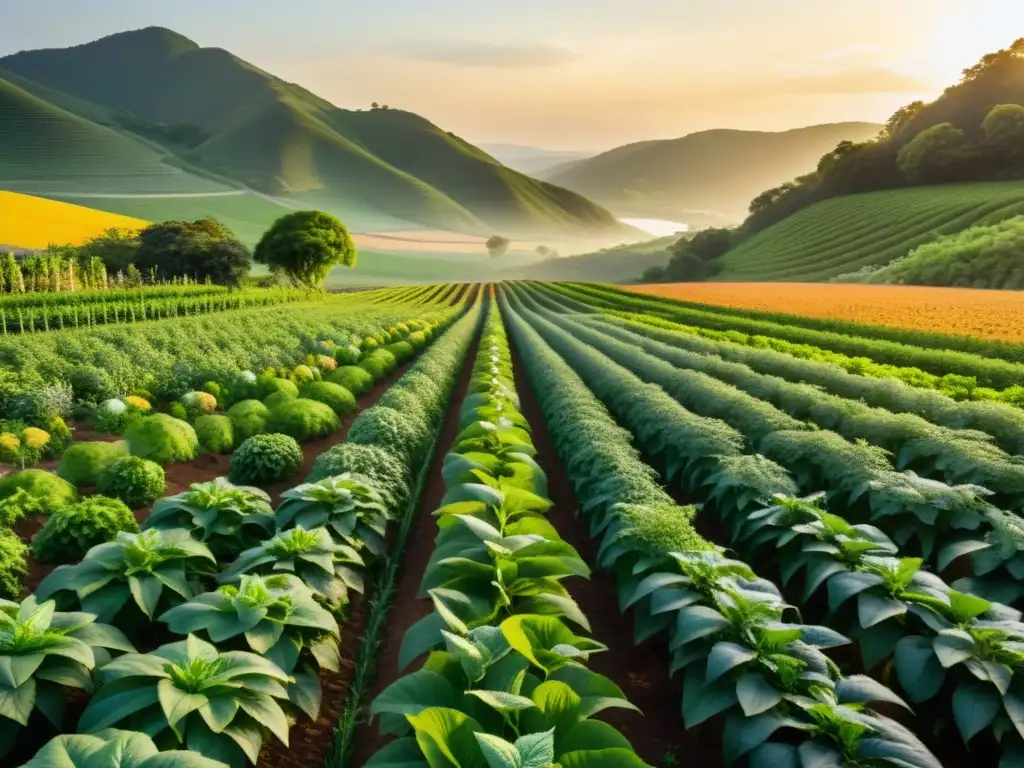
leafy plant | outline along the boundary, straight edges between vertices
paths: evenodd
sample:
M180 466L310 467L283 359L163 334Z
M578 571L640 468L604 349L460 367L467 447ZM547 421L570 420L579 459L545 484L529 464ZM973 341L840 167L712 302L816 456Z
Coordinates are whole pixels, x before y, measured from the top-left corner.
M284 434L301 441L327 436L341 426L338 416L330 405L323 402L302 398L296 398L272 406L267 421L267 429L271 432Z
M163 468L154 462L139 457L129 456L117 460L106 469L99 479L98 490L103 495L119 499L131 508L136 509L150 504L162 495L166 487L166 478Z
M270 535L274 528L274 516L268 493L254 487L236 486L223 477L209 482L193 484L190 489L177 495L161 499L154 506L144 525L146 529L185 529L209 547L211 552L220 560L228 560Z
M234 429L232 421L228 416L216 414L199 416L194 423L196 434L201 448L216 454L229 454L234 445Z
M86 442L73 444L64 452L57 470L57 475L72 485L80 487L97 485L103 472L116 461L128 454L128 448L125 442Z
M163 466L173 462L190 461L199 454L199 442L195 430L186 422L166 414L155 414L141 418L129 425L124 434L129 450L132 455L151 460Z
M159 751L150 737L142 733L112 729L106 729L95 735L81 734L59 735L46 744L30 761L20 768L52 768L56 766L66 766L70 768L225 768L225 764L190 751L180 750Z
M266 420L269 415L269 408L258 400L243 400L231 406L227 413L232 424L234 441L240 443L255 435L260 434L266 431Z
M184 640L162 646L151 653L125 655L105 665L98 672L100 686L79 720L79 729L86 733L97 733L111 727L143 728L162 749L185 744L189 750L236 768L257 762L264 740L265 728L287 746L288 742L288 721L281 703L287 700L288 675L270 661L256 654L237 651L222 652L215 646L191 634Z
M232 482L258 484L274 483L285 479L298 471L302 464L303 457L302 450L294 438L281 434L259 434L245 440L236 450L231 457L229 477Z
M21 594L24 580L28 573L28 563L29 547L19 536L12 531L0 528L0 598L17 599Z
M78 561L94 546L114 540L120 532L138 532L139 526L131 511L122 501L101 496L90 496L74 504L62 507L51 514L44 525L32 539L32 551L37 560L44 563L64 563Z

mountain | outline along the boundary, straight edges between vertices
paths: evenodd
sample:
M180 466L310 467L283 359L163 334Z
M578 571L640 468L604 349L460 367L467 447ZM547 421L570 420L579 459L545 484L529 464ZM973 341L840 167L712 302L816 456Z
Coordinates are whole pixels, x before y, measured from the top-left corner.
M838 123L812 126L783 132L769 132L717 129L691 134L677 139L645 141L622 146L591 158L560 165L539 174L541 178L573 190L615 210L619 215L655 216L686 222L686 212L716 212L723 218L735 221L742 218L751 199L763 190L788 180L816 163L820 156L845 140L860 141L877 134L882 126L870 123Z
M502 163L523 173L534 175L559 165L592 157L594 153L581 151L551 150L529 146L510 144L479 144L480 148Z
M345 111L297 85L282 80L220 48L204 48L173 31L155 27L116 34L72 48L27 51L0 58L0 97L4 115L0 136L0 186L45 178L49 188L58 184L62 171L82 185L94 177L96 192L194 192L193 183L250 187L258 192L334 211L351 221L383 217L422 226L514 234L623 229L609 212L577 193L526 176L418 115L398 110ZM151 189L160 171L178 176L176 188ZM131 186L141 178L148 179L145 190Z

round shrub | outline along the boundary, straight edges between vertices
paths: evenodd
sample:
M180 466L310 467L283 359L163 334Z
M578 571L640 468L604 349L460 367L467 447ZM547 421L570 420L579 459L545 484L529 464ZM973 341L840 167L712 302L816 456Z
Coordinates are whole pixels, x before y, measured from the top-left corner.
M118 459L128 455L129 449L123 441L117 442L91 442L75 443L65 450L57 470L59 476L77 487L97 485L101 474Z
M97 488L100 494L120 500L132 509L143 508L157 499L165 492L166 480L163 468L155 462L135 456L128 456L119 459L109 466L100 477Z
M314 380L314 374L312 369L307 365L298 365L293 370L291 375L293 381L299 383L308 382Z
M409 496L409 468L405 463L391 452L377 446L353 444L348 441L334 446L318 456L306 481L310 483L346 473L356 473L371 478L381 491L391 496L394 503L404 502Z
M276 392L285 392L290 394L294 397L298 397L298 388L295 383L287 379L266 375L257 378L256 386L258 398L261 400Z
M356 400L354 394L339 384L324 381L307 383L300 388L300 394L302 398L312 400L326 404L339 416L343 416L354 411L356 407Z
M328 381L342 386L357 396L369 391L374 385L374 376L364 368L356 365L347 365L340 367L328 377Z
M387 373L393 372L398 366L398 361L394 354L383 348L373 351L368 359L380 361Z
M379 358L374 355L371 355L360 362L358 365L368 372L373 377L374 381L378 381L386 377L389 372L386 361Z
M268 409L272 409L289 401L297 399L298 395L294 395L289 392L282 391L273 393L265 398L263 402Z
M109 377L103 370L90 366L83 366L73 369L68 377L68 382L71 386L76 400L91 403L97 403L106 398L112 396L114 389Z
M29 513L50 513L63 506L77 501L78 494L74 486L66 480L48 471L37 469L28 469L5 476L0 481L0 501L12 498L18 495L24 497L26 504L31 503L32 508Z
M174 402L169 405L168 414L177 419L184 421L188 419L188 412L185 406L179 402Z
M328 404L303 398L299 398L285 402L271 409L267 424L268 429L272 432L288 435L298 440L307 440L328 435L340 427L340 419Z
M390 352L395 358L398 363L403 363L415 357L416 351L412 345L405 341L398 341L386 346L385 351Z
M266 431L266 422L270 412L268 407L258 400L243 400L230 408L227 413L233 427L233 434L236 442L245 440Z
M231 457L229 479L233 483L244 485L258 485L278 482L291 476L300 469L303 459L302 451L295 439L283 434L262 434L248 438L239 446Z
M338 363L334 358L326 355L318 355L316 358L317 372L329 373L336 370Z
M102 496L91 496L77 503L63 507L50 515L45 525L32 539L32 551L38 561L45 563L72 563L81 560L91 547L113 540L120 531L139 532L139 526L131 511L122 501Z
M195 431L191 425L184 421L165 414L156 414L136 420L127 428L124 435L127 442L129 451L132 455L151 460L163 466L173 462L186 461L196 458L199 452L199 442Z
M204 391L191 391L182 396L181 402L183 403L190 414L206 414L213 413L217 408L217 399L211 394Z
M374 445L385 448L406 460L411 460L417 458L426 441L427 435L426 429L418 418L408 416L392 409L380 406L374 406L361 414L352 425L347 436L347 441L357 444Z
M361 343L362 355L368 355L373 350L380 346L376 338L372 336L367 336Z
M413 347L417 351L421 351L427 346L427 340L425 334L421 331L414 331L406 337L405 341Z
M353 344L340 346L334 350L334 357L339 365L352 365L358 362L361 355L361 351L359 347Z
M234 445L234 432L231 419L224 415L205 415L197 418L194 425L200 446L204 450L217 454L225 454L230 453Z

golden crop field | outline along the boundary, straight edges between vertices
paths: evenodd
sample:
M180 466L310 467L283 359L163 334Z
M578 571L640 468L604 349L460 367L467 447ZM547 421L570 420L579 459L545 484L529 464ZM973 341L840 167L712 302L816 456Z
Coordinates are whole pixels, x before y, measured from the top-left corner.
M632 286L631 290L695 303L842 320L875 325L884 325L943 333L1024 342L1024 292L907 286L802 283L680 283Z
M0 245L27 248L43 248L51 244L80 244L112 227L132 229L141 229L149 223L143 220L96 210L81 206L12 192L0 191Z

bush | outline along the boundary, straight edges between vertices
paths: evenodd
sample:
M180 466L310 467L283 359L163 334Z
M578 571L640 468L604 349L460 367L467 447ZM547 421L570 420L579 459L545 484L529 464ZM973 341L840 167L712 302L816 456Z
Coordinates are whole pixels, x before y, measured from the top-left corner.
M188 412L186 407L181 402L174 402L169 405L168 411L169 415L179 420L187 421L188 417Z
M339 384L322 381L320 382L313 382L303 385L300 389L301 398L312 400L326 404L340 417L353 412L356 408L356 400L354 394Z
M70 563L80 561L93 546L112 541L120 531L139 532L139 526L131 511L122 501L101 496L91 496L75 504L63 507L52 514L43 527L32 539L32 551L38 561L45 563Z
M11 531L0 529L0 599L17 600L21 594L25 578L28 573L28 560L29 548L22 539Z
M397 362L393 354L384 349L377 349L359 363L359 366L365 369L373 376L375 381L382 379L393 371L397 366Z
M398 412L407 418L414 415L419 421L427 418L424 409L424 400L405 387L393 386L387 390L381 398L377 401L376 406L390 409Z
M363 394L371 389L374 383L374 376L362 366L346 365L339 368L328 377L328 381L344 387L356 396Z
M12 498L20 491L36 502L38 509L32 512L48 514L59 508L75 502L78 498L78 494L74 486L66 480L48 471L37 469L29 469L10 474L0 480L0 500Z
M149 460L134 456L127 456L116 461L105 470L100 477L97 489L102 495L118 499L133 509L144 507L158 499L164 493L166 486L165 472L161 466Z
M114 393L114 387L109 377L103 370L90 366L84 366L72 370L68 377L68 382L71 387L76 400L87 403L98 403L104 399L111 397Z
M57 470L59 476L77 487L97 485L101 475L112 463L129 454L129 449L124 441L116 442L88 442L72 444L64 453Z
M266 407L271 410L289 401L297 399L298 395L292 395L291 393L282 391L273 393L265 398L263 402Z
M270 412L268 407L258 400L243 400L230 408L227 414L232 423L235 441L240 442L266 431L266 422Z
M301 398L291 400L271 409L266 425L270 431L290 436L301 441L327 436L340 427L340 419L328 404L308 399Z
M355 444L374 445L385 449L407 460L416 460L426 441L427 433L420 420L414 417L411 418L390 408L375 406L362 413L349 430L347 441Z
M291 374L292 381L299 383L309 382L314 380L314 373L310 366L306 365L298 365L293 370Z
M191 391L182 396L181 401L185 407L190 416L196 416L213 413L217 410L217 399L210 393L203 391Z
M404 340L413 347L417 352L423 350L427 345L427 340L423 331L414 331Z
M203 415L196 419L194 426L201 448L216 454L225 454L230 453L234 445L234 431L231 419L225 415Z
M156 414L138 420L129 426L125 433L129 451L133 455L152 460L163 466L173 462L186 461L196 458L199 452L199 443L195 430L186 422L165 414Z
M360 445L346 442L334 446L317 458L305 482L310 483L347 473L359 474L371 478L379 489L393 490L397 497L389 500L393 505L406 501L409 493L408 478L410 469L395 455L380 447L369 445Z
M353 344L343 345L334 350L334 358L339 365L353 365L359 361L361 355L361 351L359 347Z
M258 398L262 400L276 392L283 392L291 394L294 397L298 397L298 388L295 383L286 379L267 375L262 375L257 378L256 386Z
M302 451L295 439L283 434L261 434L246 439L231 456L229 478L231 482L246 485L256 485L278 482L291 476L300 469L303 459Z
M385 350L393 355L398 363L402 363L406 362L414 357L416 353L415 348L409 343L405 341L398 341L387 346Z

